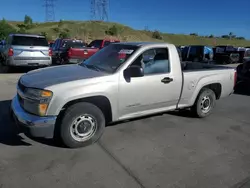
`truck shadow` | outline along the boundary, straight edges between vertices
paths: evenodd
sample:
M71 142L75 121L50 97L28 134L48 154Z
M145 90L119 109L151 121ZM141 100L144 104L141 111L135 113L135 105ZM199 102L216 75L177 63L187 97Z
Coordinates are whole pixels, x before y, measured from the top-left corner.
M11 102L11 100L8 100L4 101L0 101L0 144L2 144L12 146L29 146L33 145L25 141L25 137L24 139L20 134L22 133L11 119L9 110ZM65 147L59 143L61 142L55 142L55 140L54 139L36 138L32 137L28 134L25 134L25 136L32 140L36 142L50 146L57 147Z
M131 119L127 120L125 120L118 122L111 123L106 126L114 126L125 123L130 122L136 121L145 120L149 118L154 117L162 116L166 114L176 116L183 117L192 118L196 119L197 118L191 111L187 109L182 109L184 110L179 110L166 112L156 113L158 114L149 115L141 117Z
M11 100L8 100L4 101L0 101L0 144L2 144L10 146L29 146L33 145L25 141L25 140L21 135L20 137L20 132L13 121L11 120L10 116L9 107L10 109ZM176 111L164 113L160 113L143 117L142 117L120 122L108 124L107 126L114 126L125 123L129 121L133 121L144 120L148 118L153 117L161 116L165 114L174 115L174 116L191 117L195 117L187 110L182 110L180 111ZM41 138L34 138L27 134L24 135L28 137L28 138L34 141L48 146L64 148L65 146L61 144L60 140L49 139Z
M11 101L9 100L5 101L0 101L0 143L5 145L14 146L28 146L32 145L24 141L24 139L19 135L18 134L18 130L15 126L11 121L9 113L9 109Z

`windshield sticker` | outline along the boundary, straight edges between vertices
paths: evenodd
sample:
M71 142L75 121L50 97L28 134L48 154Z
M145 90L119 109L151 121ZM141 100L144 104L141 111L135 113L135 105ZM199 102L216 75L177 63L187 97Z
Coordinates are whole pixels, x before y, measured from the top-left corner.
M119 54L132 54L134 50L122 49L119 51Z

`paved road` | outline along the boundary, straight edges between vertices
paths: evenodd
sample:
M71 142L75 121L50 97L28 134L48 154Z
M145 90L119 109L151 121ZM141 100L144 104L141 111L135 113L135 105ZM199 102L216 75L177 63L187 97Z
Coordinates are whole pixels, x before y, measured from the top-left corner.
M15 83L21 74L0 74L0 188L10 188L14 187L25 188L33 187L42 188L46 187L61 188L80 188L84 187L93 188L137 188L141 187L150 188L222 188L247 186L250 174L250 118L249 114L250 108L250 101L248 96L240 95L234 95L219 102L213 115L205 119L198 119L187 117L183 114L167 114L150 117L108 127L99 143L85 148L72 150L58 147L48 140L33 140L22 134L17 136L8 119L8 110L9 100L15 95Z

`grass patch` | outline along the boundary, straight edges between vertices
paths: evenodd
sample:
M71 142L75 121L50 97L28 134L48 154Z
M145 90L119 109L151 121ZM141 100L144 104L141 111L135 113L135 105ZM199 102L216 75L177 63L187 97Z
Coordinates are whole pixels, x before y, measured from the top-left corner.
M95 21L61 21L61 23L57 22L34 23L34 27L26 31L29 33L37 34L43 32L45 32L50 38L55 39L60 35L55 31L55 28L67 29L69 32L69 36L83 39L89 42L94 39L108 37L110 36L106 34L108 29L114 26L117 28L117 33L114 37L118 38L122 41L159 41L172 43L176 45L189 45L193 44L200 45L206 45L213 46L215 39L198 36L194 36L177 34L173 34L161 33L161 40L156 39L152 37L152 32L148 31L136 30L130 27L118 23ZM216 45L223 45L246 46L250 46L250 41L246 40L232 39L233 40L218 38L216 40ZM8 21L9 24L16 28L18 24L23 22L12 21Z

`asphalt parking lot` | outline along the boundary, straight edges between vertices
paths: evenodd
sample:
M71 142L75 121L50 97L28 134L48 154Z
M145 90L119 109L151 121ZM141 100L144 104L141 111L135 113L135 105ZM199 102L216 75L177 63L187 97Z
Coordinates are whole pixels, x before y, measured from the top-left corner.
M12 98L15 94L15 85L21 74L16 73L0 74L0 188L10 188L14 187L25 188L33 187L42 188L46 187L61 188L76 188L80 187L97 188L180 188L243 188L250 187L248 183L250 175L250 118L249 114L250 108L250 97L246 95L233 95L218 102L216 109L212 115L205 119L198 119L187 116L187 114L171 113L149 117L107 127L105 133L99 142L89 147L71 150L56 146L49 140L39 139L34 140L22 134L17 135L9 120L8 113L8 107Z

